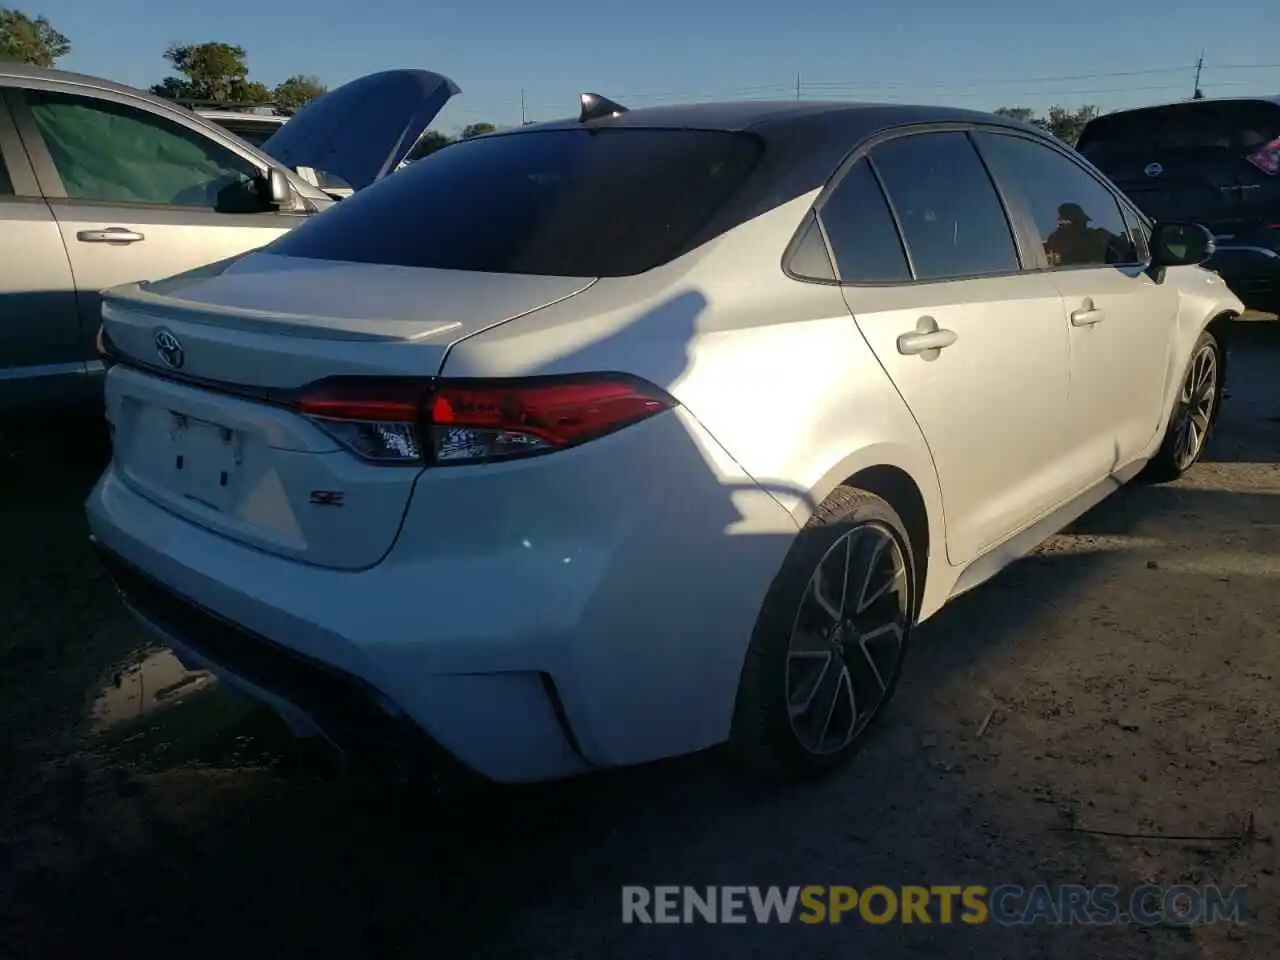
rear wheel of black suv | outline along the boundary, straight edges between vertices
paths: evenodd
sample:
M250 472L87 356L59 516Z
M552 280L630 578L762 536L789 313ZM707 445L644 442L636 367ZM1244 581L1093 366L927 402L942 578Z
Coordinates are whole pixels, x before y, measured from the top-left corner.
M1165 482L1176 480L1199 461L1208 443L1217 420L1223 393L1222 372L1222 349L1216 337L1206 329L1197 340L1178 392L1161 447L1141 474L1141 478L1149 482Z
M768 775L790 779L822 774L844 764L855 754L894 693L910 638L915 612L916 575L910 540L901 518L888 502L869 492L840 486L827 498L795 540L763 603L744 664L735 710L731 747L749 766Z

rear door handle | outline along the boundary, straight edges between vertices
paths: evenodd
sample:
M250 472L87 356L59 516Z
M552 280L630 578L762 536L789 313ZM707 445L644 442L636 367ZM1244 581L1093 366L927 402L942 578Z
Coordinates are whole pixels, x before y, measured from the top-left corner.
M1105 312L1095 307L1092 299L1086 299L1081 308L1074 311L1070 314L1070 320L1073 326L1090 326L1105 320Z
M901 334L896 341L898 352L903 355L918 355L928 362L938 358L941 350L954 344L958 338L954 331L939 328L934 318L926 316L919 319L915 332Z
M144 235L129 228L117 227L111 227L100 230L85 230L77 233L77 239L82 242L95 243L117 243L128 244L146 240Z

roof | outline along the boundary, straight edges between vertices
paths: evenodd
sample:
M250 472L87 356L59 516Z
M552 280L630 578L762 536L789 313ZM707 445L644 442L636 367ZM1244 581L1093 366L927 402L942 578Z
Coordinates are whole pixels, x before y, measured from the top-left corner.
M1280 95L1259 95L1257 96L1242 96L1189 99L1142 106L1113 111L1096 117L1091 123L1105 119L1120 118L1173 108L1193 107L1198 104L1211 105L1257 103L1268 103L1280 106Z
M201 116L213 120L230 120L256 122L271 125L283 125L289 118L284 116L223 109L196 108L196 112Z
M630 110L622 115L588 122L588 126L633 126L764 132L794 124L818 122L844 132L876 126L894 126L903 124L953 121L970 122L977 120L1000 123L1030 130L1036 129L1020 122L982 112L948 107L842 101L816 101L800 100L774 101L755 100L648 107ZM581 126L576 118L551 121L517 128L513 132Z
M144 102L156 110L173 112L189 117L194 114L215 129L220 129L215 122L218 118L227 118L274 121L283 122L284 118L228 111L194 111L179 103L142 90L98 77L50 68L39 67L20 63L0 62L0 79L9 78L43 81L65 85L78 86L125 95Z
M139 89L94 76L12 62L0 62L0 76L20 78L81 85L137 97L173 108L174 103Z

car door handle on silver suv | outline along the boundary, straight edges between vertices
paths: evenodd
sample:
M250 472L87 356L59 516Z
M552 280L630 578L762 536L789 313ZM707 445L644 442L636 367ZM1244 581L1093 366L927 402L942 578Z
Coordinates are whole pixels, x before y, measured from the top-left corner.
M100 230L85 230L77 233L77 241L93 243L120 243L127 244L146 240L144 235L128 228L118 227L111 227Z
M1081 308L1074 311L1070 314L1070 320L1073 326L1091 326L1105 319L1105 312L1095 307L1092 299L1086 298Z
M900 335L897 339L897 348L899 353L905 355L918 355L927 361L936 359L941 350L954 344L958 338L954 331L939 328L935 319L926 315L918 320L916 331Z

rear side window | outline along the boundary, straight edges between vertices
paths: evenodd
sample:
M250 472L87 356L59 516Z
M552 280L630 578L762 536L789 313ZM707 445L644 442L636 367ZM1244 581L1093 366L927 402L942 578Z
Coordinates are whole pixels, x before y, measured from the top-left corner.
M1008 196L1017 196L1033 221L1049 267L1097 266L1135 263L1138 259L1118 202L1099 180L1062 154L1047 146L1021 137L1001 134L980 134L983 152Z
M857 162L839 182L831 196L823 203L821 215L837 264L841 280L847 282L879 283L911 280L911 273L898 231L880 185L866 159Z
M870 154L901 227L916 279L944 279L1018 272L1020 264L1011 229L990 177L968 137L959 131L912 135L892 140L874 148Z
M2 155L0 157L0 196L12 196L14 193L14 188Z
M286 256L483 272L592 277L641 274L682 254L696 233L745 181L763 147L754 136L729 132L630 128L607 130L562 129L475 138L435 152L350 198L275 242L267 251Z
M1082 132L1077 149L1094 163L1103 166L1115 160L1135 156L1151 157L1158 151L1196 151L1223 152L1243 155L1280 136L1280 105L1264 101L1194 102L1121 113L1100 117L1090 122Z

